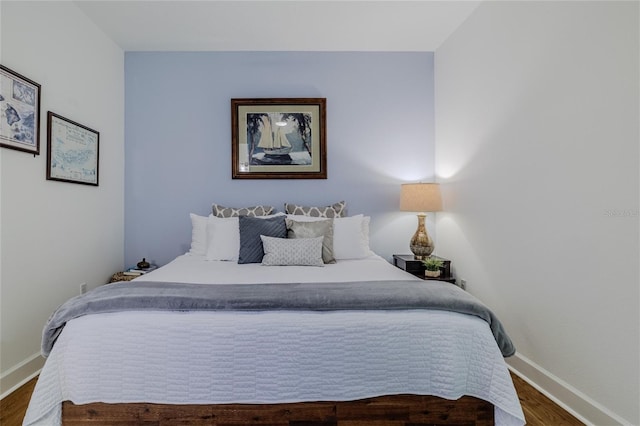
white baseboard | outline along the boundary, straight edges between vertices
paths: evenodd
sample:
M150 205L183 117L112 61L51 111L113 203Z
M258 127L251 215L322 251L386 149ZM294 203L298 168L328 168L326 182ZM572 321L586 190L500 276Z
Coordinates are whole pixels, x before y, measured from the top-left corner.
M631 426L631 424L559 378L519 353L505 360L512 371L576 418L589 426L616 426L620 425Z
M3 399L18 388L26 383L38 374L44 365L45 360L38 352L30 357L6 371L0 375L0 389L2 392L0 395L0 399Z

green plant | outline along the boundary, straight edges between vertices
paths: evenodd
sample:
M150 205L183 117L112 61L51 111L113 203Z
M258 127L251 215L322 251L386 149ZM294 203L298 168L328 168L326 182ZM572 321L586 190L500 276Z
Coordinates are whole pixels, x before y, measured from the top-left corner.
M436 271L440 269L443 265L445 263L441 260L437 258L433 257L429 257L422 261L424 265L426 270L432 271Z

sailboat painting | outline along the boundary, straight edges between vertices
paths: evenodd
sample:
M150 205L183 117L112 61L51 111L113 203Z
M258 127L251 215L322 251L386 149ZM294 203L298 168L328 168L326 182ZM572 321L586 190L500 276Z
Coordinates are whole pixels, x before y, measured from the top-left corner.
M324 106L325 98L317 99L270 99L232 100L232 143L233 178L326 178Z
M247 123L254 123L247 129L248 133L247 137L250 142L250 164L257 165L310 165L312 161L312 153L310 144L311 134L307 124L311 122L311 114L289 113L268 113L248 114Z

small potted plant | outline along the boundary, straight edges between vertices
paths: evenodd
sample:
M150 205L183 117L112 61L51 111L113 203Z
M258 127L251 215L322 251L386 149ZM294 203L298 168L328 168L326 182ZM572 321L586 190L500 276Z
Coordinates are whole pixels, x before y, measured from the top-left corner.
M432 257L427 257L423 262L425 269L425 276L433 278L439 277L441 273L441 267L443 266L444 262L438 258Z

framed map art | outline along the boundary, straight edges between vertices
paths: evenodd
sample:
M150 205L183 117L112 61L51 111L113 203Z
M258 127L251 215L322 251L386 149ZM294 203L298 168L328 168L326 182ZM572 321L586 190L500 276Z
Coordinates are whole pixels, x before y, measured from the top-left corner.
M99 168L99 132L49 111L47 118L48 125L47 152L47 179L98 186Z
M39 155L40 143L40 85L33 81L5 67L0 64L0 146Z

